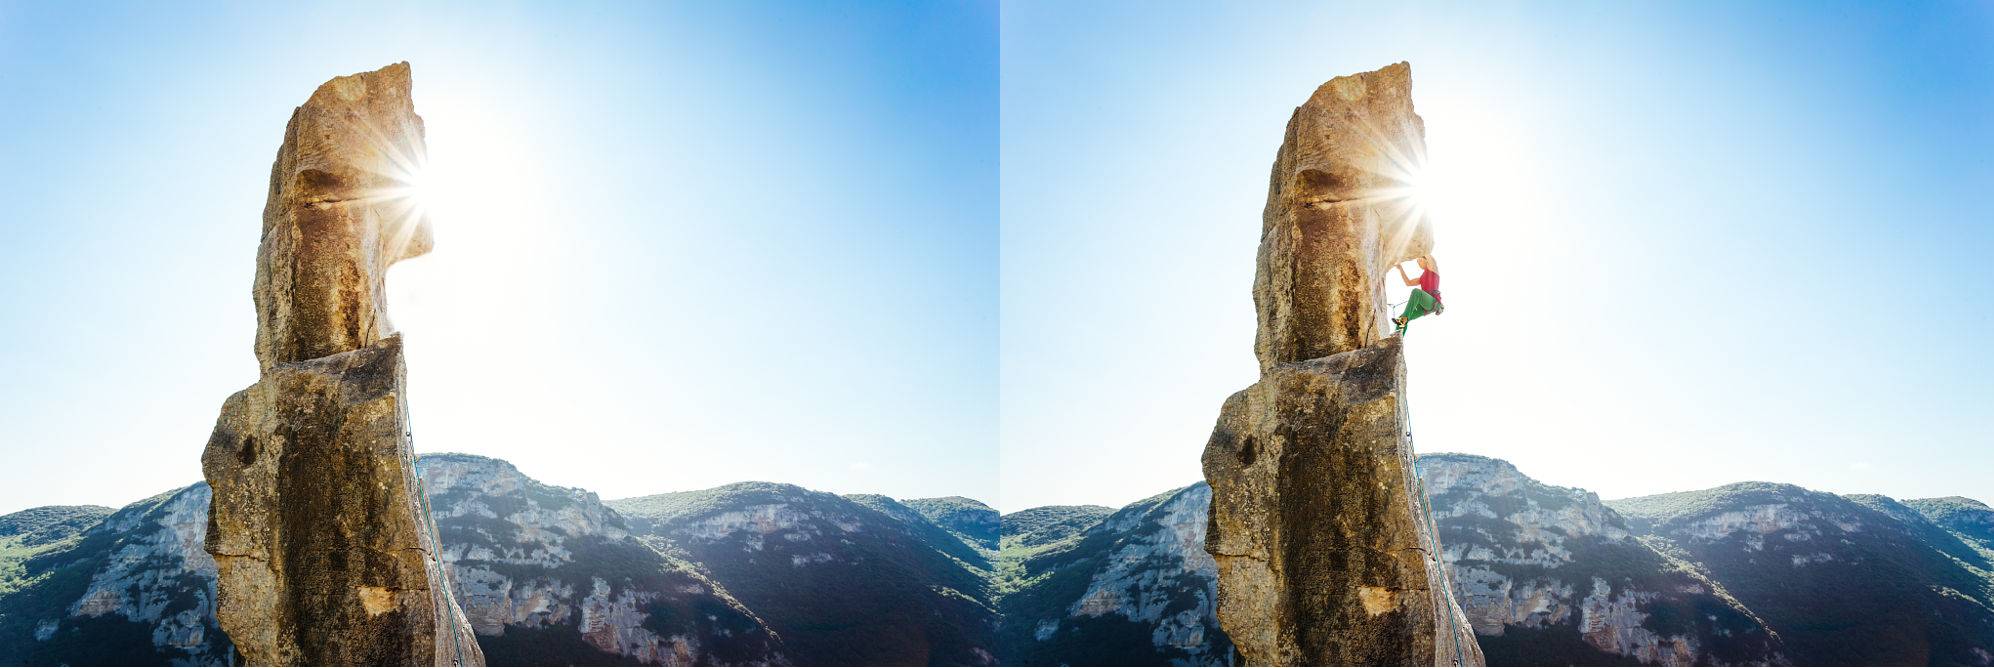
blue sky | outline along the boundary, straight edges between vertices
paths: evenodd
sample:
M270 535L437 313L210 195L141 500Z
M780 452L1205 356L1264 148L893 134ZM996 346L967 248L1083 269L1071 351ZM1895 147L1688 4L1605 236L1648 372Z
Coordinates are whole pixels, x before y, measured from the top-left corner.
M1430 166L1446 184L1436 225L1449 311L1411 331L1408 363L1418 449L1502 456L1544 482L1592 489L1609 498L1764 479L1835 491L1994 499L1994 440L1984 420L1994 400L1985 348L1994 293L1994 6L1978 3L1548 3L1007 3L1002 16L1001 505L1008 509L1058 503L1122 504L1200 479L1199 456L1225 396L1255 381L1251 279L1268 171L1291 110L1329 77L1411 61L1416 106L1426 120Z
M502 456L545 481L624 496L758 479L905 497L964 494L1013 510L1050 503L1121 504L1191 482L1221 400L1254 380L1250 280L1268 168L1290 110L1328 77L1410 60L1427 134L1449 313L1414 326L1409 366L1419 449L1503 456L1538 478L1615 497L1765 478L1839 492L1994 497L1994 438L1985 426L1994 228L1994 9L1984 4L1361 4L1005 3L785 3L307 5L0 4L0 328L0 512L51 503L120 504L199 479L198 457L224 397L255 381L249 284L267 173L289 111L325 79L408 59L429 133L438 251L396 267L389 285L394 318L407 335L417 449Z
M0 512L59 502L119 505L200 479L198 459L224 398L256 380L250 284L268 172L290 111L327 78L411 61L417 109L427 121L434 178L453 187L434 204L438 251L396 267L390 278L392 314L406 336L417 449L501 456L549 483L587 487L609 498L759 479L894 496L995 495L997 9L992 4L635 3L318 4L0 3L0 304L0 460Z

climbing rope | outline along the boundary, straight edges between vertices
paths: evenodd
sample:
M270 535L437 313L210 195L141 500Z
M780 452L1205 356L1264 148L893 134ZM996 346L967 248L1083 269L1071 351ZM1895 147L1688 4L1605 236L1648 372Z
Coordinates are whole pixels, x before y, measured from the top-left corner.
M406 475L405 484L419 496L418 508L422 514L429 540L430 563L425 565L426 570L433 565L430 590L433 608L448 611L448 623L436 625L435 631L448 633L451 639L454 666L465 666L464 654L456 623L459 618L464 616L457 604L448 584L446 567L443 561L440 531L433 516L425 481L418 471L412 445L412 427L404 393L400 398L400 412L406 428L401 449Z
M448 632L451 639L454 657L454 666L465 666L461 641L456 626L457 618L464 616L451 592L442 556L442 546L440 542L439 530L432 513L425 481L417 474L417 491L420 495L422 509L425 523L428 528L431 545L432 560L436 568L435 580L432 584L432 591L446 603L449 616Z
M1426 524L1426 539L1422 541L1432 568L1429 579L1439 579L1440 589L1450 604L1435 612L1445 616L1448 621L1449 637L1455 653L1454 666L1465 666L1465 656L1460 640L1459 622L1454 613L1455 607L1452 603L1454 595L1454 588L1443 557L1440 553L1437 524L1423 478L1418 472L1416 455L1411 427L1410 402L1404 402L1403 407L1404 421L1402 431L1406 462L1411 468L1417 487L1417 496L1412 500L1423 516Z

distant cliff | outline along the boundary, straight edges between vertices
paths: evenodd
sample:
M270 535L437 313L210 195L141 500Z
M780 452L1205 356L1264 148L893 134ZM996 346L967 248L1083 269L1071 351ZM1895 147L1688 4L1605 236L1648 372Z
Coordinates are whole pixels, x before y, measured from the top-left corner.
M1422 457L1418 463L1429 492L1458 595L1492 665L1547 664L1602 665L1631 660L1650 665L1774 665L1787 662L1778 639L1760 619L1694 565L1656 549L1630 531L1625 521L1590 492L1538 483L1504 461L1470 455L1438 454Z
M1003 517L1003 549L999 557L1003 660L1010 665L1226 665L1235 660L1230 642L1217 626L1216 564L1204 548L1210 488L1201 483L1140 501L1112 513L1101 507L1060 507L1025 510Z
M994 634L997 618L990 599L988 557L911 507L885 497L866 495L844 497L788 485L757 482L613 501L608 504L629 519L632 530L656 548L696 564L764 620L782 639L791 661L808 665L995 665Z
M1608 502L1639 532L1650 535L1696 563L1780 634L1791 660L1800 665L1994 665L1994 551L1979 543L1946 507L1969 504L1942 500L1918 500L1903 504L1879 495L1840 496L1782 484L1751 482L1692 492L1673 493ZM1958 528L1946 527L1920 511L1920 506Z
M93 507L57 507L34 509L0 517L0 665L223 665L232 648L215 618L216 566L202 547L206 533L209 496L207 484L198 484L139 501L116 511Z
M605 506L593 492L539 484L504 461L467 455L446 454L421 457L419 465L430 489L435 516L457 584L459 599L492 665L534 665L639 663L650 665L765 665L789 662L781 642L762 620L694 565L662 553L642 543L621 515Z

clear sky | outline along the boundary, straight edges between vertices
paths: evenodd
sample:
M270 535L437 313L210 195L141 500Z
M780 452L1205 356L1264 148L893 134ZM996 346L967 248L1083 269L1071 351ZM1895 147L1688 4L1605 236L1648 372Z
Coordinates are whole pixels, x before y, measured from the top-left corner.
M1007 3L1002 16L1001 506L1008 510L1054 503L1122 504L1200 479L1199 457L1225 396L1255 381L1251 279L1269 168L1291 110L1328 78L1410 60L1434 175L1447 314L1413 324L1408 361L1417 448L1500 456L1547 483L1590 488L1609 498L1760 479L1903 498L1958 494L1994 501L1988 344L1994 287L1994 6L1986 3L1222 3L1143 3Z
M406 336L416 449L501 456L548 483L585 487L611 498L757 479L904 497L996 494L997 7L989 3L337 3L40 3L0 2L0 408L0 513L42 504L123 504L201 479L198 460L225 397L255 381L251 283L268 173L290 112L327 78L410 60L429 135L438 251L390 274L391 313Z
M681 2L310 6L0 3L0 513L53 502L118 505L199 479L198 458L224 397L255 381L250 281L268 170L290 110L327 78L410 60L429 133L437 252L399 266L389 280L393 315L406 336L417 449L501 456L542 480L617 497L759 479L906 498L962 493L1012 510L1050 503L1121 504L1199 479L1198 457L1224 397L1254 381L1250 280L1268 169L1290 110L1328 77L1410 60L1427 136L1448 314L1414 325L1409 366L1419 449L1502 456L1540 479L1616 497L1765 478L1839 492L1994 497L1994 437L1982 421L1994 399L1984 347L1994 296L1994 8L1984 4L1248 4L1015 2L887 4Z

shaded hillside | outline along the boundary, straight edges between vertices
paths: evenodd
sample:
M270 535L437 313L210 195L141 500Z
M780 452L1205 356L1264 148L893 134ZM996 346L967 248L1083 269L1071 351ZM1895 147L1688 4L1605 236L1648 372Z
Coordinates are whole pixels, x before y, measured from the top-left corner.
M1225 665L1231 658L1231 644L1218 629L1215 608L1216 565L1203 548L1211 489L1201 483L1140 501L1099 519L1098 507L1059 507L1032 509L1003 517L1000 607L1005 620L1000 640L1004 662L1011 665Z
M800 664L865 665L994 664L995 612L990 605L986 572L964 557L978 552L905 506L882 497L854 500L793 486L768 483L741 483L708 490L657 495L609 502L609 506L631 518L632 529L700 566L782 636L791 660Z
M999 549L1000 533L1000 518L996 510L979 501L961 496L907 500L903 503L928 519L970 545L993 552Z
M540 485L500 460L458 455L422 457L446 554L458 582L458 602L472 618L490 665L782 664L780 646L749 612L686 564L674 562L634 539L623 528L623 520L586 492ZM0 537L0 573L13 573L0 591L0 664L51 665L224 665L230 645L214 621L214 565L202 547L207 529L208 486L198 484L127 506L83 531L61 536L53 528L78 524L94 511L66 512L74 521L44 522L53 511L40 509L0 519L0 526L42 525L43 543L30 551L19 547L18 535Z
M1636 528L1666 540L1694 561L1781 635L1795 663L1820 665L1994 665L1994 583L1986 569L1986 557L1911 509L1882 497L1844 497L1781 484L1747 482L1699 491L1665 494L1609 502L1610 506L1632 519Z
M1963 497L1949 497L1905 500L1903 504L1913 509L1936 524L1954 533L1963 540L1968 541L1985 550L1994 550L1994 509L1979 501Z
M224 662L230 646L214 621L215 564L201 546L206 533L209 488L203 483L142 500L111 513L100 507L56 507L32 509L0 518L0 599L0 665L212 665Z
M1211 608L1215 565L1202 548L1210 490L1200 483L1113 510L1095 505L1034 508L999 517L998 551L980 545L987 506L958 498L899 501L879 495L836 496L785 485L753 483L604 503L585 490L545 486L498 459L433 454L420 459L459 598L492 665L799 664L1217 665L1235 659ZM1839 496L1762 483L1604 503L1586 491L1541 484L1498 459L1432 454L1419 460L1458 593L1492 665L1733 664L1989 664L1994 635L1986 505L1958 497L1901 502L1873 495ZM0 664L221 665L230 650L212 615L214 567L203 551L209 488L197 484L121 508L46 507L0 517Z

